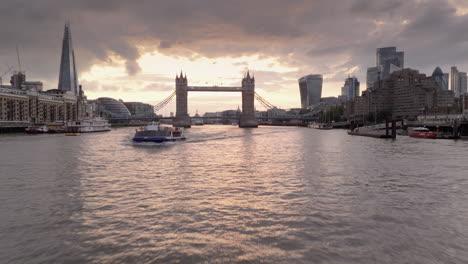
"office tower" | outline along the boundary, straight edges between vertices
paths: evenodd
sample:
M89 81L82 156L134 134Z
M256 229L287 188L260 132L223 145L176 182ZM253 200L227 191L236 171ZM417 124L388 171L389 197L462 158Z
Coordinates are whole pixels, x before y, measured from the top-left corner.
M61 57L59 78L58 89L62 91L71 91L74 95L78 95L79 91L78 90L78 83L76 71L75 59L71 36L70 25L67 23L65 26Z
M381 78L386 79L390 76L391 72L397 69L404 69L404 52L397 52L395 47L385 47L383 48L378 48L376 51L376 66L381 66L382 71L381 72Z
M323 76L318 74L313 74L302 77L298 80L299 84L301 100L301 107L306 108L312 105L316 104L320 102L322 92Z
M436 67L434 71L433 72L432 77L436 83L439 88L443 90L448 90L448 74L444 74L441 69L440 67Z
M459 96L459 86L460 86L458 70L456 66L452 66L451 68L450 83L450 88L454 93L455 97L458 98Z
M452 66L451 69L450 81L451 85L450 87L453 92L454 92L455 98L460 98L460 96L468 92L467 89L467 73L465 72L459 72L456 66Z
M467 89L467 73L465 72L460 72L458 73L459 85L459 94L460 96L466 94L468 92Z
M367 69L367 77L366 79L367 89L372 90L375 82L379 80L381 77L381 67L379 66L375 67L371 67Z
M340 94L348 99L346 100L352 100L356 97L359 96L360 87L360 83L356 77L354 76L352 77L348 77L345 81L345 83L342 89L342 94Z

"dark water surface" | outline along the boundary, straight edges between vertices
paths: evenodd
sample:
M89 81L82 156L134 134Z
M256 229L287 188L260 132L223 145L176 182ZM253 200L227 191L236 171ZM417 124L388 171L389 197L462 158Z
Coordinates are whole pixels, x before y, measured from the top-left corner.
M135 146L128 141L134 128L116 129L106 133L84 134L79 137L67 137L63 135L0 135L0 263L468 263L468 141L429 140L400 137L395 141L349 136L342 130L325 131L303 128L263 127L256 129L242 129L232 126L203 126L189 129L187 142L162 146Z

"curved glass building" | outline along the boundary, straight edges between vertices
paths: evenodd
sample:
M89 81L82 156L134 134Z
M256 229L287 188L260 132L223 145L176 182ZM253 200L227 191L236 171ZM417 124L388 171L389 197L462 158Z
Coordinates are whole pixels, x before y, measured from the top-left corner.
M317 104L320 102L322 91L323 76L319 74L313 74L302 77L298 80L299 84L301 100L301 107L306 108L312 105Z
M440 89L444 90L448 90L448 74L444 74L441 69L440 67L436 67L432 75L432 77L437 84Z
M96 100L96 113L100 116L106 118L120 118L125 119L130 117L131 115L130 111L127 108L123 103L119 101L112 98L105 97L101 97L97 99Z

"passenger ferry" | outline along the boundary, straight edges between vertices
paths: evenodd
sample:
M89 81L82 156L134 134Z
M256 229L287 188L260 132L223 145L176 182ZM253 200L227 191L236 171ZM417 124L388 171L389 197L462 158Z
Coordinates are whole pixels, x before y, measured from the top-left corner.
M413 129L412 130L409 134L410 137L419 138L437 139L437 133L429 130L428 128L422 127L417 127Z
M77 121L71 121L67 122L66 127L66 131L68 132L75 133L79 133L98 132L109 131L111 130L110 125L107 120L106 120L101 117L96 117L92 119L85 119Z
M172 142L176 141L185 140L185 137L183 128L172 127L160 126L160 124L156 122L152 122L152 123L141 129L137 130L132 140L135 142L151 142L155 143Z

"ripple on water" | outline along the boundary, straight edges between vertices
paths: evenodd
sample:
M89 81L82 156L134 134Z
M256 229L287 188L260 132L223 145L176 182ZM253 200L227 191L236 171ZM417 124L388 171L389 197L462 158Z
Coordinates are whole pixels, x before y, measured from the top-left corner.
M52 263L56 262L87 263L463 263L468 262L468 185L466 157L468 153L467 141L427 141L401 137L394 141L347 136L344 130L320 131L311 129L282 127L263 127L251 130L228 126L205 126L188 129L188 141L169 144L134 144L129 140L133 128L115 129L108 133L83 135L72 139L56 135L0 137L0 167L4 172L0 178L1 225L0 258L8 263Z

